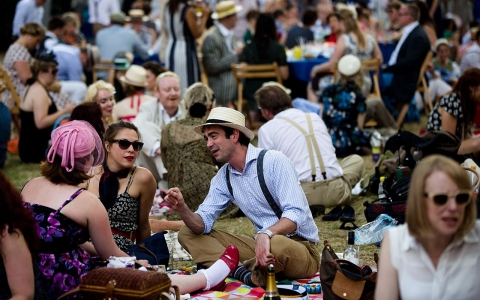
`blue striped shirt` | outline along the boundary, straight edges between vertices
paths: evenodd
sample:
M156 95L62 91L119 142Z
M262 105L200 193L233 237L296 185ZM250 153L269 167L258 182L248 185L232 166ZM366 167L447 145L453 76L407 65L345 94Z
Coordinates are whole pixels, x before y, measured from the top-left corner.
M231 201L238 206L253 223L257 231L271 227L279 221L263 194L258 180L257 169L257 158L260 153L261 149L249 144L246 159L245 169L240 173L227 163L219 171L211 181L210 189L205 201L201 204L196 212L204 220L205 226L203 234L209 233L218 217ZM282 217L290 220L297 225L295 234L312 242L319 242L318 229L314 221L304 193L300 185L293 163L281 152L270 150L264 156L264 175L267 186L275 201L282 210ZM232 198L228 189L226 177L226 170L228 166L234 198Z

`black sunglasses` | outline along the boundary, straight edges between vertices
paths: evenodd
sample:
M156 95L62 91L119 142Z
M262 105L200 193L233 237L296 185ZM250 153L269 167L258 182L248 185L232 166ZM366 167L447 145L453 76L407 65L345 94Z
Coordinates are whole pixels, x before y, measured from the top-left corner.
M53 69L47 72L51 74L53 75L56 75L58 73L58 69Z
M140 151L143 147L144 143L142 142L137 141L131 142L125 139L115 139L112 141L113 143L117 142L119 146L122 150L127 150L132 144L134 152L135 151Z
M472 195L470 191L468 190L462 190L452 193L424 193L425 197L429 197L433 200L435 204L440 206L446 204L449 198L454 197L457 204L458 205L463 205L467 204L470 200Z

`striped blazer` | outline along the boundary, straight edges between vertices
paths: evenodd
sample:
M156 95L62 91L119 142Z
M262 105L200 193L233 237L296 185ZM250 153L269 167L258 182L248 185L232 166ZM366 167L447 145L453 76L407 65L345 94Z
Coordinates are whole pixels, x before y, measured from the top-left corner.
M237 92L235 80L231 68L231 64L239 62L237 55L229 51L224 38L217 26L210 31L205 38L202 46L203 62L204 69L208 77L209 84L215 95L218 106L226 106L235 99Z

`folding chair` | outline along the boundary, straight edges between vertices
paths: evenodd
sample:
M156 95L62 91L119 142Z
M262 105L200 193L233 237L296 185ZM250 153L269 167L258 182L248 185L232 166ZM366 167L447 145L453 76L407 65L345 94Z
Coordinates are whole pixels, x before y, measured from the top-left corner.
M20 112L19 108L21 103L20 98L7 72L0 66L0 80L4 81L6 86L9 90L14 101L14 105L10 108L10 112L12 116L12 121L16 130L19 135L20 131L20 127L19 116Z
M243 91L244 79L275 78L278 83L282 84L282 80L277 63L275 62L271 64L254 65L238 64L232 64L232 70L236 81L238 94L237 109L240 113L245 109L246 113L246 117L250 127L255 133L256 126L257 124L253 124L248 112L248 107L246 102L243 97Z
M107 76L107 82L111 84L115 83L114 82L114 73L113 62L111 61L102 60L100 63L94 65L92 69L92 72L93 82L96 82L98 79L98 72L106 71L108 75Z

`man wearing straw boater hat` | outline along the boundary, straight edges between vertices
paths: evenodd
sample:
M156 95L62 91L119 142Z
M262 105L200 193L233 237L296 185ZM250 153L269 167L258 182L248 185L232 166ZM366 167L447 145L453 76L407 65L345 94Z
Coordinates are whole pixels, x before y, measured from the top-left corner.
M212 19L218 20L218 22L213 30L210 31L205 38L202 46L203 62L205 72L207 73L209 85L214 92L216 97L216 102L217 106L227 106L233 101L236 96L236 86L234 77L230 65L238 62L238 58L243 48L237 46L233 30L237 21L236 13L242 10L242 6L235 5L235 1L228 0L219 2L216 4L216 10L212 15Z
M212 180L208 195L196 212L192 212L186 204L181 192L178 188L169 189L165 198L180 215L185 223L179 233L179 242L190 253L197 264L210 266L229 244L234 244L239 249L240 261L244 263L233 272L233 276L250 285L265 286L265 267L274 263L276 272L282 277L295 279L313 276L319 269L320 258L316 245L318 241L318 230L313 220L305 195L300 187L294 167L291 161L280 152L271 150L266 152L249 143L255 136L245 125L245 118L243 114L233 109L222 107L212 109L205 124L195 127L197 133L203 135L207 146L217 161L226 163ZM230 203L236 204L252 222L257 232L256 237L235 235L224 231L212 229L217 218Z

